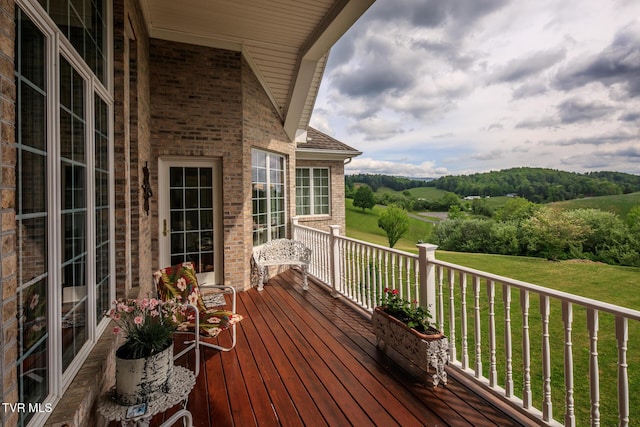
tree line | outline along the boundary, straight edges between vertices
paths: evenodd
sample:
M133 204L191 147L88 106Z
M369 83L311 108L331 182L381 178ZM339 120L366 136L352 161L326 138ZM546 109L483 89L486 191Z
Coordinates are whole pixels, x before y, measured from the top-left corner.
M503 196L507 194L513 194L524 198L535 203L545 203L589 197L624 194L640 191L640 176L618 172L592 172L584 174L539 168L526 168L522 167L490 172L459 176L446 176L425 183L426 186L433 187L452 192L462 196Z
M345 185L348 192L354 190L354 184L361 183L368 185L375 193L380 187L387 187L396 191L401 191L413 188L426 186L426 181L424 180L385 175L377 174L354 174L354 175L345 175Z
M640 176L618 172L591 172L583 174L550 169L522 167L484 173L456 176L446 176L435 179L415 179L377 174L357 174L344 176L347 195L354 195L354 184L361 183L369 186L375 192L381 187L387 187L396 191L404 191L419 187L434 187L463 196L503 196L507 194L517 195L535 203L545 203L589 197L624 194L640 191Z

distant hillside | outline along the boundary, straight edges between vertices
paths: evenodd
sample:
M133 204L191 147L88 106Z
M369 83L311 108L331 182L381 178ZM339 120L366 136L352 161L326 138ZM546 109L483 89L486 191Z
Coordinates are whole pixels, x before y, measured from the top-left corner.
M636 206L640 206L640 192L611 196L592 197L552 203L551 206L558 207L565 210L576 209L597 209L608 212L612 212L618 215L622 218L626 218L629 211Z
M354 174L345 176L345 184L348 188L352 188L355 183L362 183L366 184L375 192L381 187L386 187L396 191L401 191L419 187L426 187L427 183L426 178L415 178L415 179L393 176L377 174Z
M502 196L508 194L515 194L536 203L542 203L597 196L616 195L640 191L640 176L617 172L595 172L583 174L540 168L514 168L505 170L461 176L445 176L426 183L427 186L431 186L463 196L477 195L482 196Z

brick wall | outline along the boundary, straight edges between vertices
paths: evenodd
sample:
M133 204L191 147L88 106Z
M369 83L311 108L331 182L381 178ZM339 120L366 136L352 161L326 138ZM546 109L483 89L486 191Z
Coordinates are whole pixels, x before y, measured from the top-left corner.
M344 174L344 161L326 161L296 160L296 167L320 167L329 168L330 172L330 215L315 216L303 216L299 217L299 224L325 231L330 231L329 225L340 225L340 234L346 234L345 205Z
M281 120L259 82L248 65L237 52L151 39L150 44L151 76L151 133L153 161L150 165L153 191L157 195L158 158L173 156L220 159L222 166L222 206L224 265L224 283L240 290L250 286L250 263L252 246L251 191L251 147L279 152L289 157L293 155L293 144L288 142ZM158 238L158 205L155 199L152 204L152 241L154 268L159 267ZM291 190L293 186L292 176L293 166L289 160L287 179ZM294 213L289 205L289 214Z
M18 398L16 379L17 338L17 328L16 311L17 307L16 292L17 281L16 272L17 268L15 206L15 191L16 187L15 174L16 157L15 142L15 96L14 56L15 40L14 9L15 5L13 0L2 0L0 4L0 164L2 170L0 176L0 235L2 239L0 270L0 281L2 300L0 304L2 319L0 323L0 347L3 355L0 361L0 392L3 402L16 402ZM17 413L5 413L3 410L0 414L0 425L10 426L17 424Z
M118 266L116 270L117 296L143 294L151 292L151 224L152 218L143 211L142 180L142 168L146 162L151 163L150 135L149 52L148 36L137 1L124 0L114 2L114 96L122 102L115 102L114 113L115 219L116 262Z
M245 186L242 174L242 119L241 66L240 53L152 39L150 43L152 116L151 125L152 152L153 160L150 164L153 192L160 197L158 186L158 158L172 156L220 159L223 188L224 282L240 288L239 282L242 278L243 240L244 225L242 204ZM152 202L153 231L153 250L154 268L159 268L158 237L158 205L156 197Z

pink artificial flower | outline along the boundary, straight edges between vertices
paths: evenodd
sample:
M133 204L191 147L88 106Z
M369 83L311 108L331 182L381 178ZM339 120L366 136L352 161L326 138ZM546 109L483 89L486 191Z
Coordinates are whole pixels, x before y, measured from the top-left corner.
M144 320L142 316L137 316L134 318L134 322L136 325L140 325L144 323Z

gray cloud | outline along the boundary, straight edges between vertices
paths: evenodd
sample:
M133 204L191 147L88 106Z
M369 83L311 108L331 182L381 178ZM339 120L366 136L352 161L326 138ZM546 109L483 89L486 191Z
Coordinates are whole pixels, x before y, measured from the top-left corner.
M504 156L504 152L501 150L493 150L489 152L478 153L471 155L470 158L481 161L493 160L502 158Z
M557 107L561 122L565 124L569 124L581 122L588 122L601 119L611 114L616 110L612 107L599 102L589 102L579 98L571 98L561 103Z
M540 95L546 93L549 89L547 85L538 81L533 83L527 83L523 84L514 90L512 94L512 99L520 99Z
M393 1L380 1L375 3L367 14L366 19L388 22L390 20L403 20L414 26L424 28L433 28L447 25L460 28L464 23L468 26L476 22L483 17L502 8L509 3L509 0L478 0L474 1L460 0L441 1L437 0L416 1L412 0L395 0Z
M559 72L555 80L555 86L563 90L568 90L583 86L593 82L599 82L607 86L618 84L623 85L628 96L635 97L640 95L640 23L635 22L619 30L611 44L600 53L584 61L573 63Z
M581 137L577 137L568 139L548 141L542 141L541 145L558 146L588 145L618 144L626 143L632 140L633 136L625 132L620 132L618 133L614 133Z
M618 119L619 121L630 122L635 122L640 121L640 111L636 111L638 112L628 112L621 115Z
M531 54L511 60L504 66L494 73L490 80L495 83L508 82L514 82L523 80L539 73L553 66L565 58L567 51L563 48L535 52Z
M550 128L554 128L558 126L559 122L557 118L551 117L543 117L545 118L530 119L526 119L518 122L515 127L517 129L529 129Z

